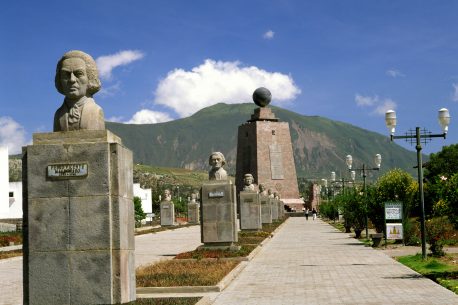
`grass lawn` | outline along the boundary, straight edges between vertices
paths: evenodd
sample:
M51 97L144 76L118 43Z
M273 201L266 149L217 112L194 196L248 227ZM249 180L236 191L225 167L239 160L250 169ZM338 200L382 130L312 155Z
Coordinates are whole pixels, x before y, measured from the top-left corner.
M429 257L423 262L421 254L405 256L397 258L397 260L412 269L436 282L458 294L458 253L454 253L438 258Z
M22 250L18 249L20 250L5 251L1 251L0 254L0 259L5 259L18 256L22 256Z
M133 302L125 303L121 305L193 305L197 303L201 298L199 297L191 297L187 298L144 298L142 299L140 298Z
M137 268L136 277L137 287L161 287L184 286L210 286L215 285L224 278L224 276L240 263L237 261L225 261L217 260L213 261L203 260L188 261L176 260L167 260L151 265Z

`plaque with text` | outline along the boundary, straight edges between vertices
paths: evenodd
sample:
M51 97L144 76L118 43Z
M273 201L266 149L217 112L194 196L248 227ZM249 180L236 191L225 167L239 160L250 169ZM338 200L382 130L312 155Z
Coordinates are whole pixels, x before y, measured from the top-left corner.
M87 177L88 173L88 163L66 163L64 164L52 164L47 166L47 177L52 180L65 180L83 178Z
M277 144L273 144L269 146L270 155L271 175L272 179L275 180L280 180L284 179L282 151L280 145Z

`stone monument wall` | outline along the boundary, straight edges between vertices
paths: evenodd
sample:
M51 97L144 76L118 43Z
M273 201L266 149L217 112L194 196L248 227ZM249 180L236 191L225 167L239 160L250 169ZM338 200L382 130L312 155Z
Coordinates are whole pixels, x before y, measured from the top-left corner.
M256 184L263 184L267 189L271 188L280 193L283 198L299 198L299 194L290 133L288 122L264 121L252 121L239 126L238 135L237 161L236 176L236 184L238 189L243 189L243 175L246 173L252 173Z

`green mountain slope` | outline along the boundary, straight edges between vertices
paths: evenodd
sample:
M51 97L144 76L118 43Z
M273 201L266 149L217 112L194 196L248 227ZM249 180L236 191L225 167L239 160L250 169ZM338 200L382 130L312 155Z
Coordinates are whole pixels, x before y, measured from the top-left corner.
M226 156L227 162L226 168L232 175L235 171L235 164L238 126L248 120L256 107L254 104L235 104L229 105L221 103L203 109L190 117L160 124L150 124L138 125L107 122L107 128L122 138L124 144L134 152L134 162L165 167L181 167L189 169L208 170L207 157L214 151L221 151ZM293 145L295 162L298 176L310 178L329 177L331 171L336 171L338 176L342 173L347 176L345 161L345 155L352 154L354 162L354 167L361 167L363 162L369 167L373 166L374 155L379 152L382 156L382 172L394 167L400 167L413 173L412 166L416 164L416 157L414 152L409 151L390 141L388 137L348 124L316 116L305 116L276 107L272 107L274 113L282 121L289 122Z

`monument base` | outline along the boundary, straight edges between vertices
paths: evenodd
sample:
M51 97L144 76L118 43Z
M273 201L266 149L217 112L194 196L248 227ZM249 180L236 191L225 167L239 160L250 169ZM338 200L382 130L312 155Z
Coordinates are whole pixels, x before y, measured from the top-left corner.
M224 246L231 245L238 241L235 192L235 187L230 181L222 180L216 180L204 183L201 189L201 242L208 246L214 245L217 246L224 244Z
M236 245L233 243L226 243L222 242L220 243L205 243L205 244L198 247L197 249L200 250L222 250L237 251L241 249L241 246Z
M24 258L23 263L24 305L116 304L134 301L136 296L134 248L133 170L132 153L122 145L120 139L109 131L81 130L77 131L34 134L33 144L23 148L23 164Z

